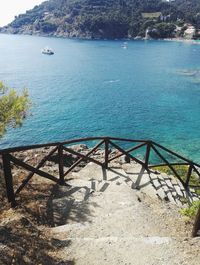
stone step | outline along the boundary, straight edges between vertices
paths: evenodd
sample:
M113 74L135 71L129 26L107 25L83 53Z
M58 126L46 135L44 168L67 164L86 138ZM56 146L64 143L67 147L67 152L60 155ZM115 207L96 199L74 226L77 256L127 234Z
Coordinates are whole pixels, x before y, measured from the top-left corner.
M125 163L120 166L119 164L115 167L107 169L107 170L93 163L88 163L85 167L78 172L72 174L73 178L67 183L75 187L82 187L89 190L91 192L107 192L109 187L110 192L117 185L123 185L125 184L132 188L140 191L148 195L153 198L158 198L165 201L168 201L174 204L182 205L183 198L187 198L187 195L180 181L175 178L164 173L159 173L159 174L151 172L150 174L142 168L142 166L136 163Z
M187 199L191 200L195 199L195 195L192 195L192 192L191 194L191 198L189 198L187 193L184 188L182 184L177 178L172 175L168 175L164 173L157 174L153 174L151 173L152 182L154 186L159 192L158 191L158 196L162 198L162 200L165 192L165 198L163 199L167 199L166 198L173 203L177 203L175 204L180 205L184 204L184 198ZM159 183L160 181L161 186L160 188ZM161 188L163 189L164 193L162 192Z

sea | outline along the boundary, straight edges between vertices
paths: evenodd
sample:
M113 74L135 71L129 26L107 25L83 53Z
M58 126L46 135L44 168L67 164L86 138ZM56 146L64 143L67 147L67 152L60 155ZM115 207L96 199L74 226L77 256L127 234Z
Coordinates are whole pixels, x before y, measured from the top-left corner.
M195 161L200 163L200 45L188 42L162 41L127 41L127 45L123 45L123 40L81 40L46 37L0 34L0 78L6 85L16 89L19 93L27 87L32 104L31 108L22 126L18 128L9 127L4 137L0 139L0 149L17 146L53 142L89 136L111 136L135 139L149 139L159 143ZM54 50L55 54L51 56L42 54L40 50L47 46Z

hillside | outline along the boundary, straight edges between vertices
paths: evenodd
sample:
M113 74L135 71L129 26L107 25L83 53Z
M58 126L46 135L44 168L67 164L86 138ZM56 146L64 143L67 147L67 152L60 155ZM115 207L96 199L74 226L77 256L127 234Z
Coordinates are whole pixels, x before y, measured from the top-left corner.
M162 0L98 0L52 0L46 1L23 14L16 17L14 21L5 27L1 28L1 32L5 33L20 34L28 34L64 37L72 37L93 39L113 39L143 37L147 36L151 38L171 38L175 37L198 38L198 30L200 27L200 1L196 0L176 0L172 1Z

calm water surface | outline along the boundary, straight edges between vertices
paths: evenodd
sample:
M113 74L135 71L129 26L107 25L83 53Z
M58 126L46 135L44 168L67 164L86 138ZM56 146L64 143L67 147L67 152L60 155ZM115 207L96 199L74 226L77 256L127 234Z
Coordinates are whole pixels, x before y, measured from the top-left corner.
M9 129L5 137L0 140L0 149L5 147L64 140L77 137L107 135L133 138L152 139L200 163L200 45L189 44L176 42L152 41L128 41L128 50L121 47L122 41L86 41L26 36L0 35L0 80L20 91L23 87L27 87L33 104L31 112L21 128L15 129ZM50 46L55 52L54 56L41 55L41 49L46 45Z

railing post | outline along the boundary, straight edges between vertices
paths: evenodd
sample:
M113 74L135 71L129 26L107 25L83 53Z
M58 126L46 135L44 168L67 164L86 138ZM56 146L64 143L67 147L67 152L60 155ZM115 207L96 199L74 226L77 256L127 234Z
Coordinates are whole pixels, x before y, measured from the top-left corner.
M64 175L64 168L63 153L63 146L60 144L58 147L58 159L59 163L58 161L59 165L59 183L60 185L64 185L65 184Z
M199 207L195 221L192 232L192 237L196 237L198 233L198 232L200 229L200 207Z
M17 204L15 200L15 196L13 186L13 179L11 169L11 165L9 156L11 156L8 154L4 154L2 155L3 167L4 175L6 187L6 189L8 201L9 202L11 203L11 207L15 207Z
M107 138L105 138L105 157L104 166L107 170L108 166L108 162L109 148L109 139Z
M149 140L147 143L146 149L145 160L145 169L148 170L149 160L150 155L151 143Z
M191 165L190 163L188 170L186 179L185 184L185 188L188 189L188 187L191 175L193 167L192 163Z

